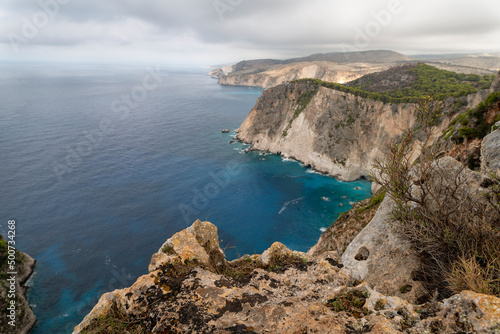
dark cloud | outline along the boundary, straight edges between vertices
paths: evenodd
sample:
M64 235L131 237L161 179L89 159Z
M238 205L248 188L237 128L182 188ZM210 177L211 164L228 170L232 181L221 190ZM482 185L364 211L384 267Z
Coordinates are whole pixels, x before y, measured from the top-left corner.
M500 37L500 3L496 0L471 1L459 0L450 1L374 0L357 1L321 0L136 0L3 0L0 4L0 52L15 60L21 52L29 53L30 57L50 58L47 53L75 55L88 53L97 59L101 53L104 61L115 53L125 60L144 60L193 61L200 63L224 62L259 57L290 57L319 52L340 51L344 49L391 49L402 52L484 52L499 51L498 41ZM27 21L33 23L37 14L43 10L41 4L61 3L57 12L32 36L23 39L14 53L13 36L26 37L23 33Z

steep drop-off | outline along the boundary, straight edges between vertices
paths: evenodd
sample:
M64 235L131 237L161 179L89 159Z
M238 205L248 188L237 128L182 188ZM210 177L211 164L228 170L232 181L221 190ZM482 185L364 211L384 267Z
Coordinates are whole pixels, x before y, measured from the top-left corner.
M406 103L394 104L377 101L304 82L295 82L265 90L248 116L237 131L238 139L251 144L253 149L263 150L299 160L317 170L333 176L341 180L350 181L369 175L373 162L383 157L382 151L390 141L401 135L402 131L414 125L415 104ZM458 110L455 99L446 99L444 106L444 114L439 130L445 129ZM464 105L459 108L471 108L484 99L488 91L480 91L461 99Z

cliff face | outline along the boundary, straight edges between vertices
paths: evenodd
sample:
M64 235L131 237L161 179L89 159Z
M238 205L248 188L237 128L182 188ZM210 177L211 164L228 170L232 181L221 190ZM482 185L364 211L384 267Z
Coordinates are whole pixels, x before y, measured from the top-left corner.
M315 169L345 181L351 181L368 175L375 160L383 157L382 151L390 141L400 136L403 130L414 126L415 104L390 104L363 98L350 94L323 87L316 88L310 83L297 82L279 86L265 90L248 116L237 131L237 135L240 140L252 144L253 149L263 150L299 160ZM446 128L451 118L456 112L453 99L448 99L445 104L444 118L437 133ZM484 99L488 91L481 91L467 97L467 105L463 108L471 108Z
M327 173L341 180L351 181L367 175L375 159L381 156L381 151L390 140L400 135L403 129L413 125L414 105L392 105L362 98L346 93L320 87L316 94L312 85L297 83L296 84L282 85L265 91L237 132L239 139L252 144L252 148L268 151L297 159L319 171ZM306 94L315 94L302 112L296 117L296 111L301 109L299 105L302 96Z
M2 315L0 319L0 327L3 333L22 334L29 333L35 324L36 320L32 310L29 305L26 296L27 288L25 284L28 279L32 275L35 264L35 260L25 253L20 252L16 250L15 255L15 270L10 270L8 262L8 253L7 241L0 234L0 275L0 307ZM12 308L11 301L14 301L15 309L10 310L9 307ZM7 274L9 272L17 272L14 276ZM13 299L10 295L15 290L15 296ZM16 279L11 280L12 276ZM15 317L12 315L14 311Z

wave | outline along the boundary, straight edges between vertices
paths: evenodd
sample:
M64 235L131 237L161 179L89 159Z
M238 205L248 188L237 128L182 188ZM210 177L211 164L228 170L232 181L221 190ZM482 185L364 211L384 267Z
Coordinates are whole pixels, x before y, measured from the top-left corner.
M323 233L328 229L325 227L321 227L319 230Z

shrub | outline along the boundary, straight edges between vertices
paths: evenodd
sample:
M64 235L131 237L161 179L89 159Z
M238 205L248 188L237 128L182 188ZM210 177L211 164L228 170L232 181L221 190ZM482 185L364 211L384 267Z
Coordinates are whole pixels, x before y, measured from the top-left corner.
M331 299L326 302L326 306L331 308L333 311L338 312L344 311L352 314L356 317L369 314L369 310L365 307L366 299L369 298L369 294L366 292L358 290L354 290L347 293L341 294L335 298Z
M421 153L417 160L411 158L415 143L414 130L407 130L399 141L388 145L385 162L377 162L375 166L376 172L373 177L396 203L393 213L395 219L401 223L397 227L398 231L411 242L421 256L423 264L422 279L430 294L437 288L441 297L448 297L452 293L467 289L479 292L486 292L500 296L500 223L500 180L496 179L492 180L485 200L475 194L473 189L465 183L464 174L465 165L453 171L442 161L435 160L440 147L431 145L430 139L434 129L429 121L435 118L440 112L440 106L434 101L422 101L417 109L419 123L424 134L424 139L420 148Z
M103 333L112 334L131 333L129 334L137 333L137 334L146 332L146 328L141 323L142 319L131 316L126 314L115 305L117 304L113 304L110 313L100 318L93 320L90 325L83 330L82 333L87 334L94 334Z

